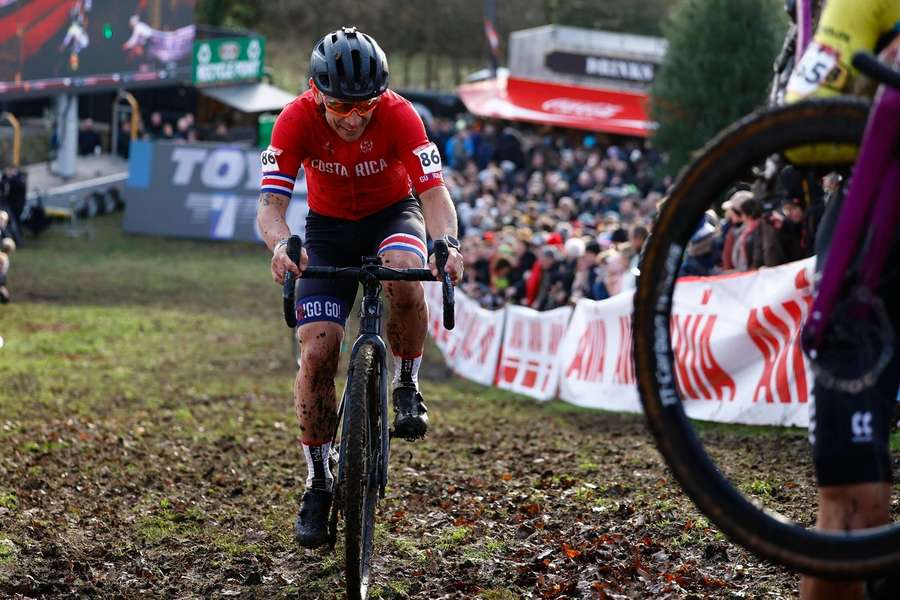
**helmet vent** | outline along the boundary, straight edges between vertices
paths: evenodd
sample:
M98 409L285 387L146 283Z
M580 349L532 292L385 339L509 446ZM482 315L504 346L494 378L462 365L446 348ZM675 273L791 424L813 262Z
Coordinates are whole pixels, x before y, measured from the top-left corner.
M361 58L359 50L355 49L351 51L351 58L353 66L353 70L354 80L359 81L362 75L361 70L362 72Z

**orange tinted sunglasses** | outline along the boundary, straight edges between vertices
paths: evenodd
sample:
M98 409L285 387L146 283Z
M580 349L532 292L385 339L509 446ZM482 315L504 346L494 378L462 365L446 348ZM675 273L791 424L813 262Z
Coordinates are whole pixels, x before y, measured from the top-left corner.
M355 109L360 116L366 116L374 110L379 100L380 96L361 101L346 101L327 97L323 95L323 99L324 105L327 110L340 117L348 117Z

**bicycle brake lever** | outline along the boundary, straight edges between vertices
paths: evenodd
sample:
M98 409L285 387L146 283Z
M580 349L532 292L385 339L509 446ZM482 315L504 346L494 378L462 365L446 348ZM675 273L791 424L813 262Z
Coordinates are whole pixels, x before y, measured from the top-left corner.
M449 249L445 240L434 240L434 248L435 262L440 279L442 281L443 303L443 320L445 329L452 330L455 326L455 305L453 285L449 274L445 270L446 264L449 257Z
M295 283L296 277L293 272L287 270L284 275L283 298L283 309L285 321L288 327L295 328L297 324L295 301ZM299 265L300 258L303 245L302 240L299 236L293 235L288 240L286 250L288 256L295 264Z

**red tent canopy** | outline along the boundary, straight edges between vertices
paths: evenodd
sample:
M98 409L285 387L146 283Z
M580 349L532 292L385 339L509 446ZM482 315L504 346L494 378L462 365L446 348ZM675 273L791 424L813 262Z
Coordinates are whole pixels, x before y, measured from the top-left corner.
M647 137L654 127L645 110L647 95L640 93L584 87L509 77L495 79L460 85L458 93L469 111L479 116L518 121L523 121L602 132Z

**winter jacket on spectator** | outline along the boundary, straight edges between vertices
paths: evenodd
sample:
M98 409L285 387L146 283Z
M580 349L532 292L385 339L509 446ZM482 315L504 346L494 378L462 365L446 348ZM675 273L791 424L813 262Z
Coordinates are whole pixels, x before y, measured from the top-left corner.
M784 253L776 230L767 220L763 219L758 222L758 226L749 233L747 241L749 260L748 269L754 269L777 266L786 262Z

